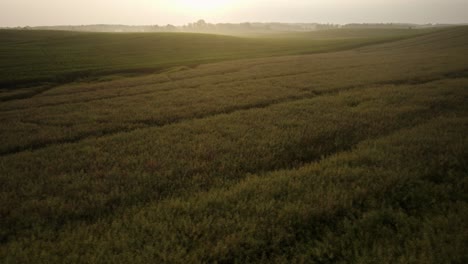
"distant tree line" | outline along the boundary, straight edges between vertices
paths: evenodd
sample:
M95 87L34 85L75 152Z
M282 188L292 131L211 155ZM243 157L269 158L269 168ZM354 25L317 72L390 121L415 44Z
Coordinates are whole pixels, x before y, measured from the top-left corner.
M17 27L12 29L35 30L59 30L74 31L97 32L187 32L210 33L240 34L245 33L262 33L285 32L303 32L341 28L417 28L434 27L449 26L440 24L429 24L423 25L399 23L354 23L342 25L336 24L304 23L251 23L247 22L243 23L208 23L204 20L199 20L195 22L180 26L176 26L169 24L161 26L157 25L132 26L126 25L113 25L103 24L89 25L63 26Z

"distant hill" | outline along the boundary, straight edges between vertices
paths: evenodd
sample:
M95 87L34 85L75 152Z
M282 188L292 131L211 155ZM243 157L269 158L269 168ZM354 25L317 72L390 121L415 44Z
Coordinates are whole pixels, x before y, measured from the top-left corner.
M32 30L0 30L0 88L11 87L48 82L59 83L109 74L129 74L155 72L178 66L191 66L208 62L247 58L313 53L340 50L422 34L429 30L387 29L334 29L309 32L289 32L282 34L264 34L260 37L240 37L193 33L132 33L126 34Z

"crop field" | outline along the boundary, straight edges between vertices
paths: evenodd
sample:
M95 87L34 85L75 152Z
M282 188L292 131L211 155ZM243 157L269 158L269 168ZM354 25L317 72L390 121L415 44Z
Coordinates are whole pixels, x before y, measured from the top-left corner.
M317 33L248 38L190 34L110 34L55 32L0 32L1 83L0 100L0 257L1 263L468 263L468 26L444 29L420 31L412 30L340 30ZM75 72L89 72L94 78L76 79L64 78ZM30 60L14 61L13 47ZM45 60L40 56L63 57L64 61ZM133 56L111 55L123 49ZM77 45L64 50L72 42ZM38 42L45 46L40 52ZM133 69L140 73L128 75Z
M204 63L232 59L313 53L339 50L408 37L434 31L434 29L406 30L396 29L373 30L369 29L339 29L320 32L265 35L250 38L218 35L178 33L141 33L123 34L83 33L60 31L30 31L0 30L0 86L15 88L34 84L63 83L85 78L92 78L112 74L140 74L156 72L182 65L191 67Z

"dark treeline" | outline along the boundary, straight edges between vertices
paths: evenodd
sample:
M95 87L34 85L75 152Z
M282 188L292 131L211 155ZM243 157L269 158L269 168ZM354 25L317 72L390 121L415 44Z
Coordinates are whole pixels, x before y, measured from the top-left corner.
M203 20L180 26L175 26L170 24L166 25L143 25L139 26L98 24L96 25L74 25L61 26L19 27L14 29L35 30L59 30L74 31L97 32L187 32L210 33L238 34L247 33L263 33L286 32L303 32L341 28L421 28L446 26L448 25L432 24L419 25L417 24L393 23L355 23L342 25L336 24L304 23L240 23L236 24L232 23L208 23Z

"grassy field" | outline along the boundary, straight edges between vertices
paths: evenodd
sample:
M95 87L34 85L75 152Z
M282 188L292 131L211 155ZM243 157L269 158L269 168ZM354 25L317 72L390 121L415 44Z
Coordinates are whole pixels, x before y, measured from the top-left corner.
M0 30L0 87L13 87L35 85L46 83L63 83L85 78L93 78L110 74L141 74L166 70L172 67L184 65L191 67L202 63L233 59L323 52L343 49L427 33L432 30L356 30L344 29L304 34L302 33L241 37L201 34L173 33L110 34L98 33L83 33L60 31L30 31Z
M441 30L412 37L378 32L355 38L352 31L341 31L341 40L352 39L333 53L337 46L323 44L322 49L330 52L305 55L273 56L280 54L297 54L296 40L284 37L277 53L250 49L255 58L202 64L192 68L179 66L168 71L125 78L110 76L91 81L48 86L35 95L14 98L25 91L6 89L0 96L0 173L0 258L3 263L466 263L468 239L468 58L468 27ZM209 38L242 41L246 39L213 36L168 34L167 38ZM83 41L94 34L30 32L41 40L44 34L68 34ZM134 45L129 34L117 35L101 35ZM239 58L241 47L238 54L223 49L226 58ZM124 57L117 56L105 66L111 67ZM319 38L331 39L329 32Z

